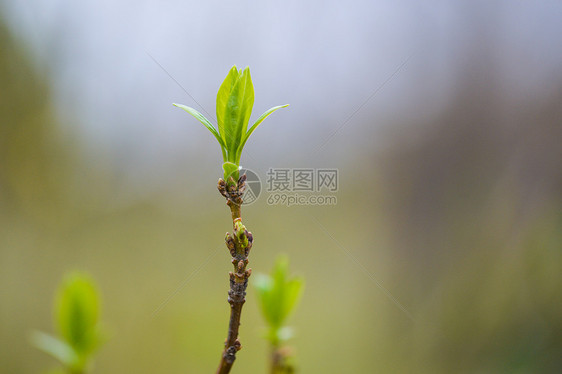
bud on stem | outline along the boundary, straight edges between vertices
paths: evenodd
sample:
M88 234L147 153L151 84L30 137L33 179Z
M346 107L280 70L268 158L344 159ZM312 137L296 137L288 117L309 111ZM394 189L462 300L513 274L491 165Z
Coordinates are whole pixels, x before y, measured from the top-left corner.
M238 180L235 184L233 177L229 177L227 182L220 178L218 184L218 189L222 196L226 198L226 201L231 210L233 221L233 229L232 233L227 233L225 237L225 244L231 256L231 262L233 265L233 271L229 272L230 284L230 289L228 293L228 299L231 309L227 338L225 342L225 348L223 352L217 374L228 374L236 358L236 352L241 349L241 344L238 337L242 307L245 302L246 291L249 277L251 276L251 269L247 268L248 260L248 256L253 244L253 235L246 228L241 219L241 211L242 197L245 186L246 176L245 174L238 178Z

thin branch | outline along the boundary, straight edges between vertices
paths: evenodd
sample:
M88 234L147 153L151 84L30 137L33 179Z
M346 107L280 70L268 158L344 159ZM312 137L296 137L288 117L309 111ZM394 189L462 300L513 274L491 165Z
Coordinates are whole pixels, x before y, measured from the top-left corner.
M219 180L218 187L219 191L227 200L227 204L230 208L233 221L233 232L226 235L225 241L232 257L231 261L234 267L234 272L229 272L230 282L230 289L228 293L228 301L230 305L230 315L228 331L224 349L221 356L221 360L218 368L215 374L225 374L229 373L236 358L236 354L242 347L238 337L242 308L245 302L246 290L249 278L251 274L251 269L246 269L248 262L248 257L253 241L253 236L245 227L242 223L241 212L242 197L245 187L246 175L244 174L236 182L231 178L226 182L222 179Z

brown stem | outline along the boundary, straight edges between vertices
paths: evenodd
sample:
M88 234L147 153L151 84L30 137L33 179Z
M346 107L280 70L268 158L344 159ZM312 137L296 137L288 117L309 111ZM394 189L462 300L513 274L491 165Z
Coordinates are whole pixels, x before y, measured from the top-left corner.
M270 374L293 374L295 371L294 367L291 365L288 359L291 354L291 350L286 347L280 347L277 345L273 345L271 348L271 357Z
M272 347L271 351L270 364L270 374L277 374L281 371L279 369L281 358L278 351L276 347Z
M233 222L233 224L236 219L241 219L241 206L237 204L232 202L233 201L228 200L227 203L229 206L231 210L231 213Z
M249 276L251 275L251 269L245 269L248 262L248 255L253 243L253 237L251 233L247 231L241 220L241 212L242 196L245 186L245 174L235 183L231 178L227 183L220 178L218 188L221 193L227 200L227 204L230 208L233 221L233 230L232 234L227 233L225 241L232 257L231 261L234 267L234 271L229 273L230 279L230 289L228 293L228 301L230 305L230 315L228 331L224 349L221 356L221 360L218 368L215 374L225 374L229 373L236 358L236 354L241 348L241 344L238 337L242 308L245 301L246 290Z

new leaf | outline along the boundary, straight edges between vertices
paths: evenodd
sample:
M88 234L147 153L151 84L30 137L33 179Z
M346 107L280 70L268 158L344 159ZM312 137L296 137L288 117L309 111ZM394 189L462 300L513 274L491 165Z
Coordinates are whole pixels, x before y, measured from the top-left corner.
M249 137L260 123L273 112L288 105L277 106L270 109L260 116L256 122L248 129L248 125L254 104L254 90L249 68L247 66L244 70L240 70L235 66L233 66L219 88L216 99L217 128L211 122L195 109L179 104L173 104L189 113L202 123L215 137L221 147L223 158L223 165L225 180L231 175L237 176L242 151Z

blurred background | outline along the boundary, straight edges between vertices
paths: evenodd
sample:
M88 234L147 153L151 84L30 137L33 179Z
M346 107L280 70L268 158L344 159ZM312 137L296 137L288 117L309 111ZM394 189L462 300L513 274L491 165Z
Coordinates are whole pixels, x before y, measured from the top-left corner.
M300 373L555 373L562 369L562 3L554 1L531 2L511 1L282 2L88 1L4 1L0 1L0 371L4 373L39 373L57 365L50 357L29 346L28 335L34 329L52 332L52 305L55 288L65 272L77 269L89 272L98 282L103 295L103 322L111 338L99 353L93 373L209 373L215 370L226 334L229 307L226 302L230 261L222 236L230 229L229 212L216 188L222 158L215 140L197 121L170 104L176 101L213 114L216 91L232 64L251 67L256 94L253 119L272 106L288 103L292 106L269 117L248 143L241 163L263 177L269 167L339 168L337 206L269 206L263 198L244 209L244 220L256 239L249 263L255 272L268 272L278 252L290 255L292 271L307 278L303 301L291 321L298 334L293 341ZM265 373L267 346L261 336L263 324L251 286L241 325L242 349L233 372Z

